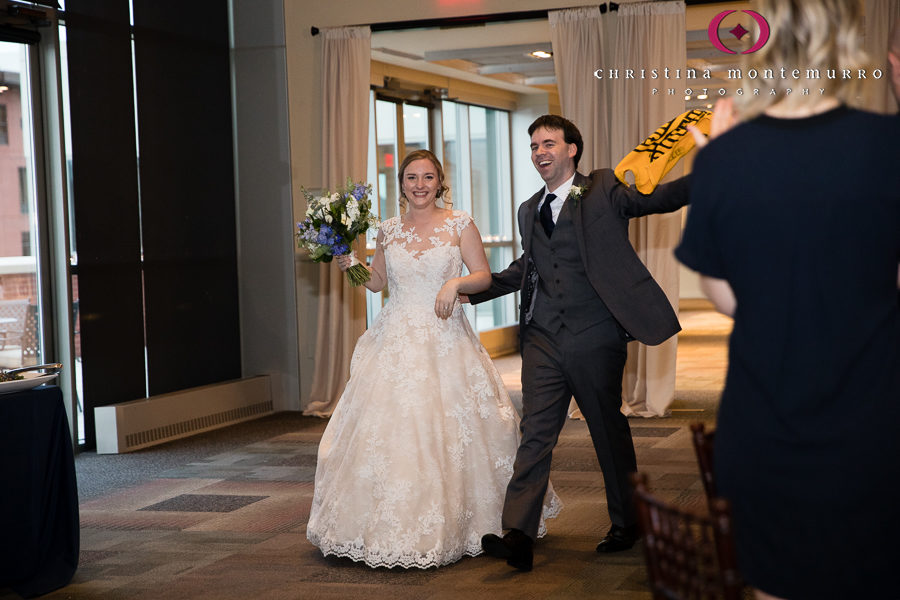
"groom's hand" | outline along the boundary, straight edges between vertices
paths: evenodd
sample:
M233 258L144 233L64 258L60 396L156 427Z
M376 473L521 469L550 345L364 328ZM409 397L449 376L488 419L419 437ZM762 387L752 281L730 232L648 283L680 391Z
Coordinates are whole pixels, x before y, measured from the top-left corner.
M469 298L467 295L463 294L459 294L458 297L460 303L464 304L469 303Z

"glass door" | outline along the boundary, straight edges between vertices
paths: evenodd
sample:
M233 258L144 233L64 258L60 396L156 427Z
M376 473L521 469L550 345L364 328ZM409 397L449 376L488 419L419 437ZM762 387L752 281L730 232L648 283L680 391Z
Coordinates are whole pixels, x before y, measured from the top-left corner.
M368 180L373 186L373 208L380 222L400 214L398 178L398 169L407 153L421 149L432 149L431 138L431 116L429 108L395 100L378 98L373 90L370 97ZM367 294L367 319L370 326L388 298L389 290L377 293ZM374 253L377 230L372 228L367 235L367 258L369 262Z
M452 193L455 208L469 212L478 226L492 272L500 272L515 259L514 217L511 192L511 154L509 125L510 117L507 111L447 101L442 102L444 166ZM465 311L477 332L517 326L516 295L510 294L475 306L465 305Z
M42 295L40 271L41 259L38 231L35 154L35 141L32 83L29 70L29 45L0 41L0 368L11 368L44 363L41 318Z

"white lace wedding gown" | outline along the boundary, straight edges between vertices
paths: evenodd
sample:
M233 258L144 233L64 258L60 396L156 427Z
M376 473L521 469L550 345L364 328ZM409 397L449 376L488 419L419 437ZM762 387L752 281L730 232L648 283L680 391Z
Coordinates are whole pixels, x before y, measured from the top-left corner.
M306 536L327 555L345 556L373 567L437 567L481 552L480 538L486 533L501 533L501 511L519 440L519 417L489 357L458 304L449 319L443 321L434 314L435 296L445 281L462 273L459 235L472 221L465 212L456 211L431 233L404 229L398 216L381 223L390 299L369 330L359 339L352 358L350 378L320 442L313 500ZM556 516L561 506L551 487L545 500L544 518Z

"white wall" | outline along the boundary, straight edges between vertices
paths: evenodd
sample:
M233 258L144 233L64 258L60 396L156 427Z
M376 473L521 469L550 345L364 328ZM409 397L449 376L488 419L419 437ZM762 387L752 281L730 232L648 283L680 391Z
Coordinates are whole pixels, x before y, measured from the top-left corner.
M700 287L699 274L687 268L683 265L679 265L680 270L679 277L679 295L680 299L702 299L706 298Z

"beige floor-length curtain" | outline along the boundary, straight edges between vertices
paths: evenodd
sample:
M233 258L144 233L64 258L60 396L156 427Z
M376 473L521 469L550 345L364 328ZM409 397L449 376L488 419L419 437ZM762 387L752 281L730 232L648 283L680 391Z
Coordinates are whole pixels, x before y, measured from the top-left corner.
M581 172L588 172L593 168L612 167L659 126L684 111L684 88L688 87L686 80L651 79L649 74L653 68L685 69L686 59L685 32L685 10L683 2L620 3L618 12L600 14L599 9L574 9L550 12L551 35L561 104L564 115L578 125L585 138L585 157L591 148L592 162L582 161ZM638 343L630 344L623 385L623 413L648 417L665 415L674 397L677 341L674 337L660 346L648 347ZM680 236L681 213L633 219L629 235L639 255L676 308L678 304L678 266L671 252ZM625 69L645 70L646 78L625 79ZM597 49L582 41L586 31L593 31ZM604 68L602 80L593 76L597 68ZM612 78L611 69L618 69L619 79ZM677 177L680 173L676 168L666 179ZM670 87L677 89L674 95L667 94ZM582 124L593 127L586 132Z
M611 63L613 42L608 38L615 33L615 24L608 14L602 14L598 6L551 11L548 15L557 84L563 116L572 121L578 128L584 140L584 148L578 170L586 175L596 168L608 167L613 164L608 141L609 128L610 100L606 80L596 78L593 74L596 69Z
M685 6L682 1L621 4L618 12L615 63L639 65L647 69L681 69L683 74L686 65ZM685 111L684 90L696 83L685 79L661 80L644 79L635 81L619 80L613 87L612 114L629 114L626 118L611 121L611 150L616 162L664 123ZM649 417L666 415L675 393L677 338L673 337L660 345L651 347L638 343L630 343L623 384L623 410L627 414ZM673 254L681 233L681 211L674 213L633 219L628 230L632 244L677 311L679 294L679 268ZM663 181L674 179L682 174L683 170L679 164ZM675 94L668 94L669 88L675 88Z
M552 11L548 12L555 71L562 115L574 123L582 134L585 147L577 169L585 175L598 168L609 167L612 163L609 140L610 100L611 96L607 79L594 77L594 71L611 63L615 31L615 22L607 12L601 13L600 7L593 6ZM569 408L569 417L576 419L584 418L573 399Z
M371 36L369 27L348 27L322 30L322 117L323 185L331 189L342 186L348 177L356 181L366 181L367 167ZM320 265L318 325L315 356L315 370L309 403L303 414L326 417L332 413L342 393L349 375L350 360L357 340L365 329L366 320L365 287L352 288L334 263ZM357 256L364 256L361 243L357 249Z
M887 58L888 40L892 27L900 27L900 0L866 0L865 7L865 28L866 50L871 60L873 69L881 69L884 75L881 79L877 80L870 79L867 84L872 87L871 95L867 99L868 103L866 107L871 110L883 113L896 113L898 109L898 104L891 85L891 68Z

